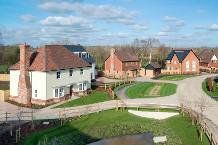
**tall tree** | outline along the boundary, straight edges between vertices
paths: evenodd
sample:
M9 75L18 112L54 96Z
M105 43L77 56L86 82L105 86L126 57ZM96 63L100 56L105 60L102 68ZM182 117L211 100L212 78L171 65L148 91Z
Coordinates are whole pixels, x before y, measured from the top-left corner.
M73 45L74 44L72 40L68 39L57 39L59 40L51 41L50 44L53 45Z

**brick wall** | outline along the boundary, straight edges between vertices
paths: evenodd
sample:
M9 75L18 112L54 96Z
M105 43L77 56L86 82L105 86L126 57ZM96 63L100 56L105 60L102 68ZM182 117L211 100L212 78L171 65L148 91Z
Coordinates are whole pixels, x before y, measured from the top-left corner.
M105 62L105 70L110 70L111 62L111 56L109 56L109 57Z
M167 59L166 62L167 69L168 71L168 66L172 67L171 68L171 71L173 66L173 70L179 70L177 69L181 70L181 62L180 64L176 55L175 53L171 61L170 62L169 64ZM176 65L175 63L176 61Z
M216 60L216 63L212 63L212 61L209 62L209 67L213 67L218 68L218 60Z
M123 71L130 71L129 67L128 66L134 66L138 69L136 70L139 70L140 61L139 63L138 61L136 66L136 62L128 62L123 62L122 65ZM127 63L127 67L126 64L126 63Z
M201 66L208 67L208 63L205 63L201 62L200 64L199 62L199 66Z

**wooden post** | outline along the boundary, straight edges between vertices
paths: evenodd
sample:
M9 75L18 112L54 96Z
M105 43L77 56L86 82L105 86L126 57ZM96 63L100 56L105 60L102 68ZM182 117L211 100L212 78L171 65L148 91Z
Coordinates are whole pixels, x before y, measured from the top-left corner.
M199 124L199 116L197 112L197 124Z
M204 134L206 131L206 121L204 119Z
M79 108L79 118L80 116L80 106Z
M6 123L7 121L7 111L6 113Z
M192 116L192 125L194 125L194 116Z
M137 112L138 110L138 102L137 104Z
M181 103L181 110L180 108L181 112L182 114L182 109L183 105Z
M62 118L61 120L61 126L62 124Z
M33 110L31 114L32 125L32 129L34 129L33 124Z
M124 83L125 85L125 81L124 79Z
M116 87L116 81L115 83L115 89Z
M60 119L60 109L59 111L59 121Z
M18 130L16 130L16 144L18 141Z
M189 114L191 118L191 106L189 109Z
M119 82L119 87L120 85L120 80Z
M212 130L210 130L210 144L212 144Z
M202 142L202 136L203 128L201 126L200 131L200 139Z
M130 79L130 84L131 82L131 77Z
M118 101L116 104L116 111L118 111Z
M98 114L99 112L99 103L98 105Z
M113 96L113 100L114 98L114 92L112 90Z

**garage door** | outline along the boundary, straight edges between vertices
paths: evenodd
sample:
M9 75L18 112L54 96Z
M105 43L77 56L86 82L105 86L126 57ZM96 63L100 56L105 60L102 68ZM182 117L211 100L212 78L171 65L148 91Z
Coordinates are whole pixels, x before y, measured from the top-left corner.
M153 70L146 70L146 76L150 76L153 77Z

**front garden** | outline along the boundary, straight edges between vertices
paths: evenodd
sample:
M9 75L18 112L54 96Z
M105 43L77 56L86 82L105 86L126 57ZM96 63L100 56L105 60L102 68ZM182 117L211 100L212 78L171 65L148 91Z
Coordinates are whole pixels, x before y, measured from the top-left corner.
M149 83L144 83L139 85L133 86L127 89L125 93L130 99L143 98L149 98L162 97L171 95L176 93L177 87L177 85L176 84L168 83L164 83L148 82Z
M68 122L63 125L56 126L46 130L40 131L29 136L21 143L25 145L50 144L74 144L81 145L90 143L101 140L106 138L110 138L118 136L127 135L138 134L152 132L154 137L163 136L167 136L167 142L158 144L177 144L175 145L183 144L190 145L188 144L197 145L209 145L209 142L205 134L203 134L203 141L200 141L199 138L200 127L196 124L192 125L191 120L188 114L183 115L181 114L162 120L157 120L143 117L139 117L127 112L130 108L126 108L123 112L113 109L105 111L99 113L95 113L82 116L80 120L76 120ZM161 112L174 112L178 113L180 112L175 110L169 109L160 109ZM140 109L140 111L149 111L154 112L156 109ZM130 110L136 110L134 107Z
M209 96L217 96L218 97L218 87L217 83L213 81L213 80L215 77L212 79L213 78L208 78L204 80L207 82L202 82L202 88L205 93ZM214 100L218 101L218 98L217 98L212 97Z
M92 89L93 94L89 96L80 96L80 98L73 100L69 102L67 102L58 106L54 107L55 108L72 107L74 107L79 106L92 104L101 102L113 100L108 96L108 93L107 92L103 92L94 90L95 89L93 86L93 91ZM112 89L114 93L114 98L115 100L119 100L119 99L116 95L116 90L120 88L121 87L132 84L137 83L139 82L134 82L126 84L123 84L123 81L120 85L120 86L114 87L114 84L113 82L111 86L115 88Z
M199 75L175 75L171 76L167 76L159 78L158 80L162 80L173 81L179 81L184 79L198 76Z

